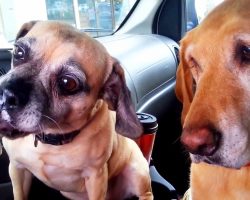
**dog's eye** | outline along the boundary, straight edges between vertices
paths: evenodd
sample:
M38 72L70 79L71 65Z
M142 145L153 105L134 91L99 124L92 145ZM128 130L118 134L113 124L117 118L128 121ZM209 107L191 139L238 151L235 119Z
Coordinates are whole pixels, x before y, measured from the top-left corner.
M61 94L66 95L70 95L74 94L80 89L80 85L79 81L76 77L69 75L64 75L60 77L58 81L58 84Z
M190 69L193 77L196 83L198 82L200 75L202 72L202 70L200 66L196 60L192 57L191 57L189 61Z
M250 62L250 47L248 46L243 46L241 50L241 58L243 62Z
M25 47L17 45L16 44L13 52L13 56L16 61L25 61L27 56L27 49Z

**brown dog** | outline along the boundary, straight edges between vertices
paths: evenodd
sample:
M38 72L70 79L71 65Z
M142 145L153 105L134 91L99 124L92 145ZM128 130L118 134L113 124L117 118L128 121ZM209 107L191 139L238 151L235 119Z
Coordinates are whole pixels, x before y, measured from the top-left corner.
M250 0L227 0L212 11L204 21L196 28L188 33L181 42L180 60L181 60L177 74L176 94L183 103L182 121L183 125L183 132L181 137L181 141L190 153L193 163L191 167L191 192L193 200L202 199L216 199L220 200L225 199L250 199L250 168L246 167L250 162L250 103L250 20Z
M122 69L117 61L108 55L104 47L95 40L65 24L54 22L29 22L22 27L17 36L13 53L13 66L9 73L0 78L0 88L1 94L0 99L1 109L0 128L3 135L3 143L10 159L10 174L13 186L15 200L22 200L27 199L32 173L47 185L61 191L64 196L71 199L88 200L117 200L137 195L142 200L153 200L148 164L137 145L134 141L123 136L134 138L139 137L141 129L132 105L129 92L126 86Z

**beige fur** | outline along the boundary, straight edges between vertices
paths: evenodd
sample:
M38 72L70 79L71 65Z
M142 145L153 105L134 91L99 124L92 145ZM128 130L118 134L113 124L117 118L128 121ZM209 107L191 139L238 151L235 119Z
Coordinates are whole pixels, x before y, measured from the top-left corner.
M17 103L11 108L7 107L6 111L1 110L1 115L11 120L0 119L0 124L4 124L10 130L8 134L3 131L3 143L10 159L10 174L13 186L15 200L24 200L28 197L32 174L49 186L58 190L67 198L77 200L114 200L123 199L132 195L138 196L140 200L153 200L148 164L136 143L127 137L136 138L141 134L141 128L133 108L125 82L122 68L114 58L110 57L104 47L95 40L65 24L54 22L33 22L24 25L17 36L16 44L27 42L30 54L27 60L23 59L20 64L14 61L12 70L6 76L0 80L0 86L2 87L11 80L17 77L23 81L27 81L34 89L30 93L29 101L22 107ZM46 134L61 134L73 131L80 128L80 133L69 143L61 145L45 144L39 141L34 146L34 135L42 131ZM58 84L61 74L66 77L70 75L80 80L81 87L73 94L63 93ZM13 128L26 134L11 138ZM13 114L11 111L19 107ZM30 84L29 79L33 80ZM26 78L27 74L31 76ZM14 120L15 124L11 124Z

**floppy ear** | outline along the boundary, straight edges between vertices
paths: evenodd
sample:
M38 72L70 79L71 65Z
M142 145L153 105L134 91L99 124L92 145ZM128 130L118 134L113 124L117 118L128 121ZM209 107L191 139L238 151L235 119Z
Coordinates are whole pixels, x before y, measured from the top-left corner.
M184 57L185 50L185 46L182 42L181 46L180 55L180 62L177 70L176 77L176 86L175 90L177 98L183 103L182 113L181 120L182 125L184 121L187 114L193 98L193 80L191 72L186 61Z
M118 133L124 136L131 138L138 138L142 133L142 128L140 123L138 119L131 99L130 92L126 85L124 73L123 69L117 61L114 61L113 65L113 69L107 80L104 85L102 92L102 97L108 104L109 109L112 110L116 111L116 123L115 128L117 132Z
M24 23L21 27L16 36L16 40L15 38L16 41L20 38L25 36L29 31L38 21L29 21L31 22Z

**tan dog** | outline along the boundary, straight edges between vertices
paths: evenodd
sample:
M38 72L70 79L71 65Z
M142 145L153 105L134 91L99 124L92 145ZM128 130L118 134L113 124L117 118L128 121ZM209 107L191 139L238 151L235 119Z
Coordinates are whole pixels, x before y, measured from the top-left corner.
M205 20L196 28L188 33L181 42L180 60L181 60L177 74L176 94L183 103L182 121L183 125L183 132L181 137L181 141L190 153L193 163L191 167L191 192L193 200L201 199L206 200L239 199L244 200L250 198L250 168L246 167L250 162L250 62L250 0L229 0L224 2L211 12Z
M132 106L129 92L126 86L122 69L117 61L109 56L104 47L95 40L65 24L54 22L32 22L24 25L18 34L13 53L13 66L9 73L0 78L0 96L1 110L0 129L4 136L3 143L10 159L10 174L13 186L15 200L22 200L27 199L32 173L47 185L60 191L65 197L77 200L112 200L124 199L136 195L141 200L153 200L148 164L137 145L134 141L123 136L134 138L139 137L142 129Z

